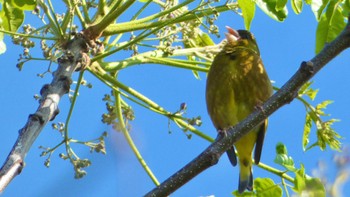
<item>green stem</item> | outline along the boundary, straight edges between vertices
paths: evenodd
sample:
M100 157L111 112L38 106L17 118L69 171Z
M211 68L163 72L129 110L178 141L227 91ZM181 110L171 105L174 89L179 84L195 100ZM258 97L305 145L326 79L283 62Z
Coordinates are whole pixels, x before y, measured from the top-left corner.
M56 28L60 37L65 37L62 35L64 35L61 28L60 29L60 25L57 18L56 13L54 10L53 6L51 2L51 0L46 1L48 2L49 8L50 10L53 15L53 20L51 16L50 22L52 22Z
M73 11L71 11L75 9L73 8L72 7L70 3L70 1L66 1L67 5L66 5L68 8L62 21L61 26L62 31L65 32L67 31L67 28L71 21L72 21L73 15Z
M98 68L98 64L94 64L94 71L91 70L91 68L88 68L90 72L94 75L104 83L114 90L116 89L119 91L118 87L119 88L131 95L155 110L161 112L160 114L162 114L168 117L169 118L172 114L142 94L116 80L105 72L102 68ZM196 135L208 141L212 142L213 140L210 136L206 135L202 132L198 130L188 123L184 121L180 118L178 118L177 122L183 127L185 128Z
M42 1L37 1L38 5L42 8L45 14L49 21L50 30L52 34L59 37L60 36L61 36L59 32L58 27L55 25L56 23L52 17L51 12L50 13L49 9L46 4Z
M159 0L152 0L152 2L157 4L164 8L165 7L165 3Z
M70 120L76 101L78 95L81 82L83 78L84 71L80 72L78 80L73 97L71 103L69 111L66 119L64 131L64 141L66 149L67 155L71 163L74 164L74 160L76 160L72 157L74 157L77 159L79 158L75 153L70 147L69 142L70 144L70 140L68 132L68 128Z
M190 11L189 11L180 16L179 17L167 20L155 22L157 23L156 28L153 29L147 33L146 32L151 28L144 28L145 30L133 40L123 45L122 45L116 49L110 51L103 54L97 56L91 59L91 62L93 62L99 59L103 59L103 58L115 53L132 45L142 40L148 36L153 34L158 31L165 26L170 25L168 24L178 23L180 19L185 18L192 12L194 12L194 10ZM127 28L127 31L133 31L132 28L132 22L130 22L126 24ZM90 26L93 30L93 32L96 32L96 30L94 26Z
M146 22L152 19L157 17L158 14L154 15L141 19L123 23L113 24L107 27L105 31L103 32L103 36L110 35L114 35L120 33L128 32L133 31L144 29L149 29L154 28L160 26L165 23L168 25L187 21L199 18L217 13L224 12L230 10L230 8L226 5L223 5L212 8L208 8L203 10L198 11L198 13L197 13L193 11L189 11L185 13L177 18L173 19L169 19L160 21L156 21Z
M158 186L160 184L159 182L153 173L144 160L141 155L135 144L132 139L130 135L128 130L126 128L125 122L122 113L121 104L121 100L120 95L118 92L114 91L114 95L116 99L115 104L116 104L117 114L118 117L121 130L125 137L129 145L137 158L141 165L149 176L153 182L154 184Z
M116 62L117 61L111 62L103 62L102 61L101 66L107 71L119 70L127 67L133 65L147 63L152 63L149 58L160 58L165 56L165 53L161 50L155 50L153 51L145 52L126 59L122 61ZM198 56L198 54L213 54L213 55L217 53L221 50L221 44L218 44L218 45L202 47L197 48L175 49L170 56L169 54L168 57L187 56L194 55ZM206 66L210 66L210 63L198 62L192 62L193 63L198 64L202 64ZM98 60L99 58L100 57L96 57L92 59L92 62ZM186 63L192 63L190 62L192 61L184 61L180 63L188 62ZM207 69L203 70L201 68L200 72L201 71L207 72ZM181 60L174 60L179 62ZM198 70L195 67L194 70Z
M176 11L189 4L193 2L195 0L188 0L182 3L165 10L156 14L146 17L143 18L138 20L135 20L131 23L139 24L148 22L156 19L171 13L171 12Z
M81 84L82 78L83 80L84 71L81 71L79 74L78 80L76 86L73 97L72 98L71 103L68 114L66 119L64 133L65 140L67 141L69 140L68 135L68 128L70 120L70 119L72 115L77 98Z
M132 17L131 21L135 20L147 7L149 4L150 6L150 3L154 0L149 0L137 11L139 12L135 12L137 13Z
M286 184L284 179L282 177L282 184L284 188L286 195L288 197L290 196L288 191L287 184Z
M294 178L293 178L287 174L285 173L287 172L276 169L261 162L258 162L260 163L256 166L258 166L263 169L276 175L282 178L283 179L287 180L292 183L294 183Z
M77 16L80 22L80 23L84 29L87 27L87 23L83 15L80 10L78 5L75 3L74 6L75 13Z
M50 155L52 153L63 144L66 142L63 140L61 142L52 148L51 148L47 151L45 152L50 152Z
M13 36L18 36L22 37L33 38L43 40L51 40L55 41L59 40L58 38L54 37L49 37L37 36L28 34L24 34L15 32L9 31L2 29L0 29L0 32L3 33Z
M187 63L180 61L174 60L176 59L166 58L161 58L145 57L146 59L150 59L149 63L153 63L158 64L167 65L176 67L181 68L203 72L208 72L209 69L205 67L201 67L194 64ZM189 62L188 60L187 62Z
M111 49L114 45L117 45L115 44L119 41L123 34L118 34L115 38L111 43L112 44L108 44L108 47L106 49L107 51Z
M137 0L127 0L129 1L125 2L119 7L119 4L117 4L118 8L117 9L114 5L112 9L100 22L90 28L93 28L95 32L101 32L105 30L107 26L108 26L114 23L115 20Z
M89 17L89 15L87 5L85 0L80 1L82 2L82 5L84 17L86 23L90 23L91 21Z

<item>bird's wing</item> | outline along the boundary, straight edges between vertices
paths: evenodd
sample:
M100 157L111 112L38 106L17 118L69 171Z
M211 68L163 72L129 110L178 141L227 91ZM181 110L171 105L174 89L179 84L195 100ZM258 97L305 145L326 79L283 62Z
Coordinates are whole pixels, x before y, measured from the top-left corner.
M268 123L268 119L267 119L260 125L259 125L257 137L256 142L254 153L254 160L255 164L259 164L260 159L263 145L265 134L267 127Z

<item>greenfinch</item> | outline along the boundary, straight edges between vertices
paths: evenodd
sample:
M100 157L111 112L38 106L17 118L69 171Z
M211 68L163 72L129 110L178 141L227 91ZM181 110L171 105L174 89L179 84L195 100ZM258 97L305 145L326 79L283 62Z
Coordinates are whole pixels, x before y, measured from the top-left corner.
M226 34L226 43L221 51L217 54L212 63L207 77L206 90L206 102L209 115L216 129L225 134L225 129L235 125L244 119L250 114L272 95L273 89L260 56L260 52L253 34L245 30L235 30L229 27L226 27L228 31ZM236 142L232 148L227 151L230 161L234 167L237 163L235 148L238 155L240 171L238 187L238 192L241 193L247 189L252 191L253 187L252 164L252 152L255 145L254 156L254 160L257 165L259 163L267 124L267 119L266 119Z

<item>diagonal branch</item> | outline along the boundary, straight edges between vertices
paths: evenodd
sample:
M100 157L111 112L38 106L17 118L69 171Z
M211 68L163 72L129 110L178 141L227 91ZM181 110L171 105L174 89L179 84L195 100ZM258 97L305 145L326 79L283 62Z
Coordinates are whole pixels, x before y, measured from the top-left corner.
M54 119L57 114L59 113L58 104L62 96L69 92L72 81L71 77L73 72L78 69L84 67L84 63L88 63L88 58L86 54L88 47L84 38L78 34L74 39L67 43L65 53L62 57L58 59L58 68L53 74L53 79L51 83L43 86L40 92L41 96L38 109L34 114L30 114L27 122L23 128L19 130L19 135L12 149L0 170L0 194L7 186L22 170L24 166L24 160L26 155L39 134L48 122Z
M270 98L259 108L238 124L227 129L227 137L222 137L219 135L215 141L198 156L193 160L177 172L144 196L148 197L161 196L167 196L176 190L206 169L216 164L223 153L232 146L232 144L248 133L253 128L282 106L291 102L297 95L297 93L301 86L309 80L330 61L343 51L350 47L350 25L348 19L348 24L340 35L335 40L330 43L318 54L308 62L303 62L298 70L286 84L276 93Z

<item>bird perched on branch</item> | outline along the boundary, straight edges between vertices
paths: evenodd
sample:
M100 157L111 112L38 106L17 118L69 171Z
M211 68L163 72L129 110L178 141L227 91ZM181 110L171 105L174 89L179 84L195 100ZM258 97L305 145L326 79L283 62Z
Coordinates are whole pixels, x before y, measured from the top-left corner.
M227 43L219 53L215 57L208 74L206 89L206 96L207 110L214 125L217 130L225 134L225 129L235 125L244 119L272 95L272 86L262 62L257 44L253 34L245 30L235 30L229 27L226 27L228 31L226 34ZM231 163L235 166L237 163L235 148L237 150L240 169L238 192L241 193L246 189L251 191L253 188L252 163L252 152L255 145L254 158L255 163L259 164L267 123L266 119L237 141L232 148L227 151Z

